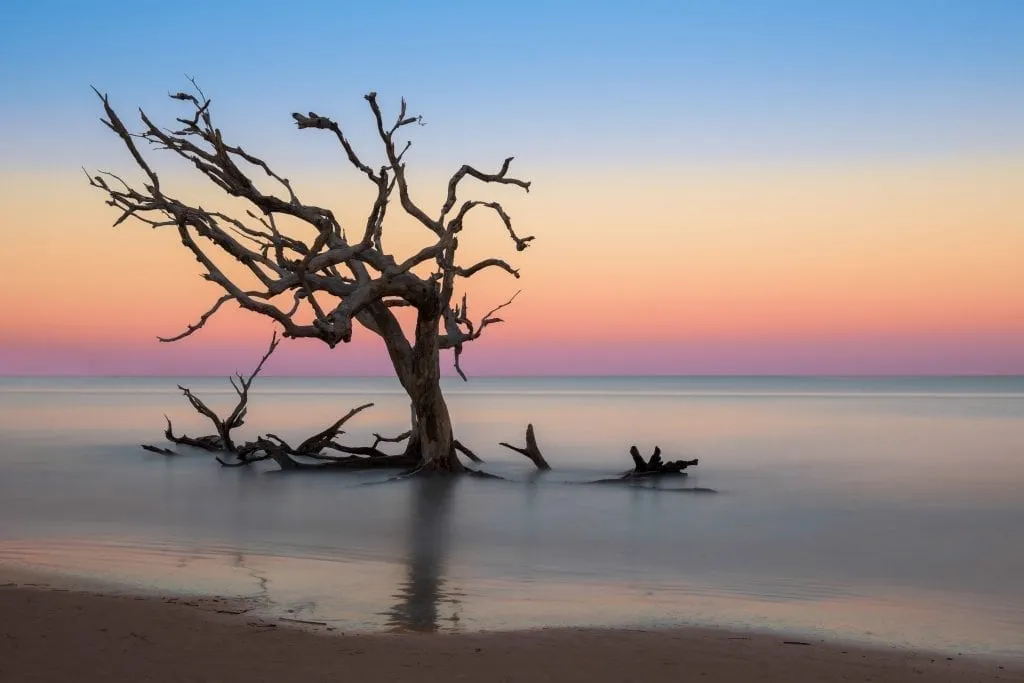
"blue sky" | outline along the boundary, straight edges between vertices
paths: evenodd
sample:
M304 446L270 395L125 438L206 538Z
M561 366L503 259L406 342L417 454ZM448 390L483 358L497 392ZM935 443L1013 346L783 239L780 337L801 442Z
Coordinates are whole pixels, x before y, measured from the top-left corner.
M576 2L289 2L181 2L164 5L116 1L100 3L8 0L0 24L0 83L5 94L0 109L5 166L38 162L43 149L52 162L82 163L104 145L89 84L109 92L122 105L158 106L167 90L182 87L186 72L218 99L219 116L277 138L290 132L288 111L315 107L341 116L362 116L360 95L372 88L393 99L403 94L445 140L453 135L493 156L510 148L544 162L664 164L665 157L770 163L813 160L1024 153L1024 3L992 0L872 2L628 2L605 6ZM55 141L58 127L73 132L73 141ZM264 128L269 120L281 120L280 131ZM268 118L252 118L256 107Z

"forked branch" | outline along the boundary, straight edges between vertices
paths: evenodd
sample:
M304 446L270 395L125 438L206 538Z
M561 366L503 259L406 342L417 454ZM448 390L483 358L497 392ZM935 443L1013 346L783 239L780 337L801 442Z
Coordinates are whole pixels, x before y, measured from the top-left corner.
M167 418L166 438L175 443L211 450L220 450L235 453L237 449L230 432L244 424L247 411L249 390L254 380L280 343L275 330L268 348L253 371L247 376L236 373L235 377L229 379L238 397L235 407L226 418L222 418L188 388L178 384L178 387L194 409L213 423L216 434L195 438L185 436L176 436L173 432L171 421Z
M504 442L498 444L504 447L515 451L529 458L536 466L540 470L545 471L551 469L540 450L536 440L532 423L527 425L526 434L526 443L525 447L517 447Z

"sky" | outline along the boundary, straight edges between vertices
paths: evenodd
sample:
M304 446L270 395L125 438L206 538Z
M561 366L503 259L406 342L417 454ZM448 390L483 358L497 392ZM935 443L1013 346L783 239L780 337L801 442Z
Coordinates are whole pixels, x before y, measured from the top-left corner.
M497 223L481 218L466 228L465 251L513 260L523 278L483 277L469 289L471 306L480 313L522 290L504 320L464 352L463 367L471 375L653 374L1024 374L1024 2L991 0L874 2L544 2L181 2L145 6L114 0L102 3L7 0L0 9L0 278L0 374L229 374L256 361L273 330L269 321L227 307L201 332L173 345L155 340L185 329L219 296L174 236L131 223L112 228L116 213L87 182L81 168L117 171L138 179L129 154L100 122L101 107L90 86L107 93L126 121L141 107L169 125L180 111L165 95L188 87L191 75L212 99L217 124L231 140L264 157L310 199L330 205L350 225L365 214L367 191L327 136L294 128L291 111L316 111L338 120L367 157L377 154L364 94L374 90L390 112L402 96L427 125L415 129L407 158L416 199L438 207L447 177L464 162L489 170L514 154L513 170L534 183L528 195L477 186L474 197L501 199L520 232L537 236L530 249L517 254ZM267 367L272 374L388 375L388 360L374 335L357 333L351 344L331 350L313 340L287 340ZM150 156L180 196L216 203L216 191L157 151ZM422 247L423 233L400 221L391 227L398 250Z

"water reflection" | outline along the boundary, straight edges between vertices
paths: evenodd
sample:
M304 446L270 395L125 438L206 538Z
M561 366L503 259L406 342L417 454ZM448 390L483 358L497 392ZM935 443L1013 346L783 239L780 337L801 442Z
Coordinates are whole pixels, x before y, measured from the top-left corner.
M407 543L409 550L406 558L407 575L394 597L398 601L387 613L389 626L395 629L428 632L439 630L442 617L454 626L459 620L458 611L460 604L456 594L446 590L445 570L451 526L454 488L458 483L449 477L428 477L409 482L414 488L411 498ZM451 616L441 617L441 603L454 605Z

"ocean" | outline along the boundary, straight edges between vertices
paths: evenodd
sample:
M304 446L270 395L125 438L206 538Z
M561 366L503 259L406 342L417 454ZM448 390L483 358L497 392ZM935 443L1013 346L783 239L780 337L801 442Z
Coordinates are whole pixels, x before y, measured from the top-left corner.
M907 378L701 377L489 378L444 381L457 437L487 461L480 467L507 480L389 480L395 472L276 472L273 464L223 469L208 454L184 449L174 458L142 451L139 443L162 444L165 413L178 431L197 436L211 431L175 388L184 383L218 409L233 406L234 395L225 378L0 378L0 564L34 568L141 589L253 597L270 614L331 624L339 630L461 631L585 625L640 628L692 625L764 630L958 652L1024 655L1024 377ZM408 403L394 379L259 377L253 387L244 438L271 431L292 442L323 428L359 403L376 403L350 422L344 441L359 445L408 428ZM635 444L646 455L659 445L666 459L700 458L688 477L640 487L586 484L631 468L628 448ZM497 445L502 440L521 446L529 422L553 471L539 474L528 460Z

